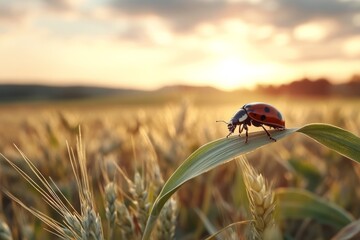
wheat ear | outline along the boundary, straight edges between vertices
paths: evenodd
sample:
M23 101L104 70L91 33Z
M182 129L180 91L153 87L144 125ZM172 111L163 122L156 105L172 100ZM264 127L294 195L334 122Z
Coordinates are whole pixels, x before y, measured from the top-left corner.
M160 221L158 222L157 229L157 239L162 240L167 240L174 239L176 222L177 212L177 204L175 199L172 198L166 202L162 210L161 211L159 218Z
M274 194L271 188L262 175L257 172L248 162L245 158L241 158L238 162L242 170L250 207L252 217L253 217L252 227L252 231L250 231L249 239L264 239L265 233L274 226L274 211L276 204L275 205Z

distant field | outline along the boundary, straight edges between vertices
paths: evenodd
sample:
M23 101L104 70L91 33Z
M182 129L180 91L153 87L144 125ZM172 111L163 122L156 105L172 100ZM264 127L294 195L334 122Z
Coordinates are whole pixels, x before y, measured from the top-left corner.
M140 171L146 181L152 181L151 173L145 173L152 170L147 164L155 161L164 180L198 147L210 141L227 135L226 124L214 122L218 120L229 120L233 113L245 103L256 101L267 102L277 107L283 114L288 128L315 122L329 123L343 128L359 136L360 132L360 99L320 98L296 98L268 96L243 92L227 94L199 93L164 95L158 97L138 96L49 103L44 102L4 104L0 105L0 152L23 168L25 166L13 144L14 142L45 176L51 176L75 208L79 208L77 194L67 151L66 141L75 148L78 129L80 125L88 161L88 167L97 206L104 206L103 190L109 176L123 182L122 176L109 166L114 160L132 180L137 169ZM270 181L274 181L274 187L290 187L306 189L342 207L358 219L360 215L359 166L350 161L343 161L343 157L319 145L299 133L294 136L267 146L248 155L249 162ZM191 239L204 238L208 234L202 222L194 212L195 207L201 209L216 227L221 228L233 222L246 219L245 208L239 187L239 169L235 163L229 163L198 178L184 185L177 194L178 215L176 225L176 239ZM0 205L0 215L11 227L14 239L20 238L26 234L37 239L44 237L49 238L49 233L43 230L43 225L31 215L20 217L19 213L25 211L10 202L3 193ZM60 217L42 202L41 197L0 157L0 179L2 188L8 189L26 203L57 219ZM308 219L284 221L280 223L283 236L301 236L293 239L328 239L336 233L338 229ZM104 217L106 213L99 207L100 214ZM250 131L261 131L261 128L251 128Z

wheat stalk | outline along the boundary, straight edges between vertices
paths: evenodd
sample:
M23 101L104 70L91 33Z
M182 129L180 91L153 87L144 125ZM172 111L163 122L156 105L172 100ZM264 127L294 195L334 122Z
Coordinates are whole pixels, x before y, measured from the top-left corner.
M240 166L242 170L248 198L249 200L249 204L253 221L251 225L252 227L249 238L254 239L265 239L266 233L271 230L274 226L274 211L276 204L274 198L274 194L271 188L262 175L257 172L248 162L245 158L243 158L237 161Z
M81 133L79 133L79 137L77 139L77 159L75 156L74 152L68 147L69 156L71 164L77 184L78 188L79 195L81 208L81 220L83 228L81 234L83 240L92 238L97 240L98 239L104 239L103 234L101 219L99 215L95 210L95 205L92 193L90 186L90 182L87 169L85 150L82 143L81 138Z

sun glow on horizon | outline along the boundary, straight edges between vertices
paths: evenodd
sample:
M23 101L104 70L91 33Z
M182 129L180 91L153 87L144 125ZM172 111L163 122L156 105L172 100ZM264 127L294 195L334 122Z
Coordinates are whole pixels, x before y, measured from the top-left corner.
M266 83L277 84L288 77L292 77L288 72L286 77L278 73L280 72L284 72L281 65L274 63L261 63L246 61L246 59L242 59L237 56L229 56L227 57L213 59L194 67L193 71L189 71L188 75L186 75L186 78L191 79L195 79L205 85L212 85L224 90L232 90L241 88L252 89L259 83Z

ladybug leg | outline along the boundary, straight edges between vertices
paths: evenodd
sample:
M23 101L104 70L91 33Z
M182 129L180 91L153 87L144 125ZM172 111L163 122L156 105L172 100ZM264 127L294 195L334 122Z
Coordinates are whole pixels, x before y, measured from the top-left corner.
M239 126L239 136L241 136L241 134L244 128L244 126L243 124L240 128Z
M234 132L229 132L229 134L225 137L227 138Z
M248 141L248 128L246 124L245 123L243 128L245 129L246 138L245 143L249 142Z
M274 141L275 142L276 142L276 138L275 140L265 128L262 124L260 126L262 127L270 139Z

